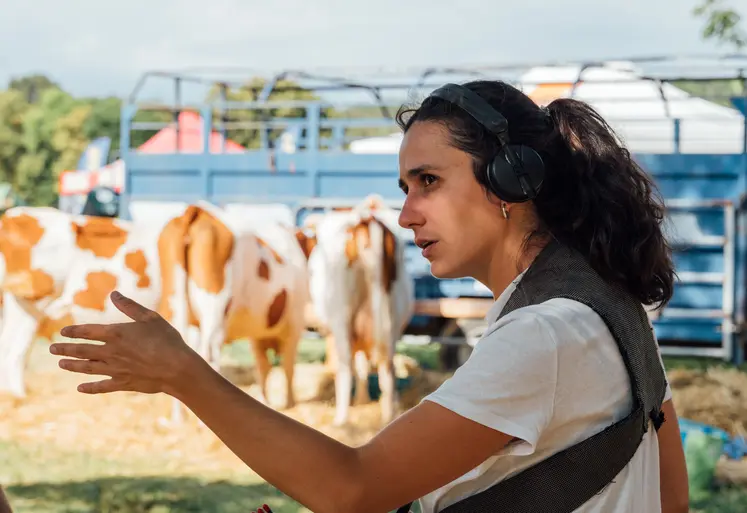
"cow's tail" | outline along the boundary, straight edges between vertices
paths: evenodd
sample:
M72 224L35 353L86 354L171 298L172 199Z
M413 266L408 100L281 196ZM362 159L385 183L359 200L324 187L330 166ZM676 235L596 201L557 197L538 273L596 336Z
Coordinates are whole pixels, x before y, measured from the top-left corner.
M162 290L159 313L177 329L186 341L190 342L188 333L190 305L189 294L189 253L191 241L189 239L190 229L200 213L200 207L193 205L189 205L182 215L171 220L164 229L159 239L159 257L161 270Z
M369 223L369 236L368 247L360 251L366 255L365 266L367 270L369 287L369 295L372 318L371 334L373 339L377 363L388 356L393 349L392 345L395 341L391 340L392 334L392 299L387 283L390 278L390 270L388 266L386 246L391 243L390 237L391 233L383 223L372 216ZM359 244L366 244L362 240Z

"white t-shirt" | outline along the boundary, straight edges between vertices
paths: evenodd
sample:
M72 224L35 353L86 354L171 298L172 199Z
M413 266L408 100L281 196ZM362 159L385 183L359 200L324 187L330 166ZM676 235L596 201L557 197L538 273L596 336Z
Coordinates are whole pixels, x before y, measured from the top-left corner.
M463 498L470 496L598 432L627 415L632 410L632 395L629 378L616 343L601 317L588 307L576 301L560 298L518 309L496 321L522 274L498 298L487 316L489 327L466 362L437 390L423 399L435 402L463 416L519 439L461 477L420 499L422 513L435 513ZM605 489L582 506L574 513L660 513L658 440L652 426L631 461ZM672 397L668 385L665 401Z

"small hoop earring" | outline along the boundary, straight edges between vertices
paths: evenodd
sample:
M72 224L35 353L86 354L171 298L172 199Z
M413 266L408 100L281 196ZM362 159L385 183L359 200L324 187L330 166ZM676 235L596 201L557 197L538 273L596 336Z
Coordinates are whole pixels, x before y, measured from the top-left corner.
M504 219L508 220L509 216L509 213L506 207L506 205L505 203L501 203L501 208Z

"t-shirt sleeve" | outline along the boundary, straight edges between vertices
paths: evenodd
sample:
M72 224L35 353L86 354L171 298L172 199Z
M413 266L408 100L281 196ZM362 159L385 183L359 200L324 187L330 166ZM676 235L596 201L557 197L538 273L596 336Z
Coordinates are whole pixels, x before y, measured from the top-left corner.
M462 416L526 442L513 449L515 453L530 454L535 449L538 439L552 416L557 379L557 344L549 323L528 309L518 310L498 321L498 327L490 329L476 345L468 360L438 389L423 399L436 403Z

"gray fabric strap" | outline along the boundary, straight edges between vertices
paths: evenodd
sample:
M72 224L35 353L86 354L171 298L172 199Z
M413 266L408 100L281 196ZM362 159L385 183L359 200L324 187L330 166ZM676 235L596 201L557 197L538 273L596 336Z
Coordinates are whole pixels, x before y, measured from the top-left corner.
M442 510L443 513L468 513L483 512L506 513L571 513L604 489L629 462L637 450L651 422L657 430L663 420L661 408L666 389L666 377L661 367L656 342L643 305L620 288L607 283L597 274L580 254L556 242L552 242L542 250L519 283L501 313L501 317L519 308L557 298L568 298L590 306L605 322L618 345L631 382L633 394L633 409L628 416L587 439L562 451L482 492L462 500Z

